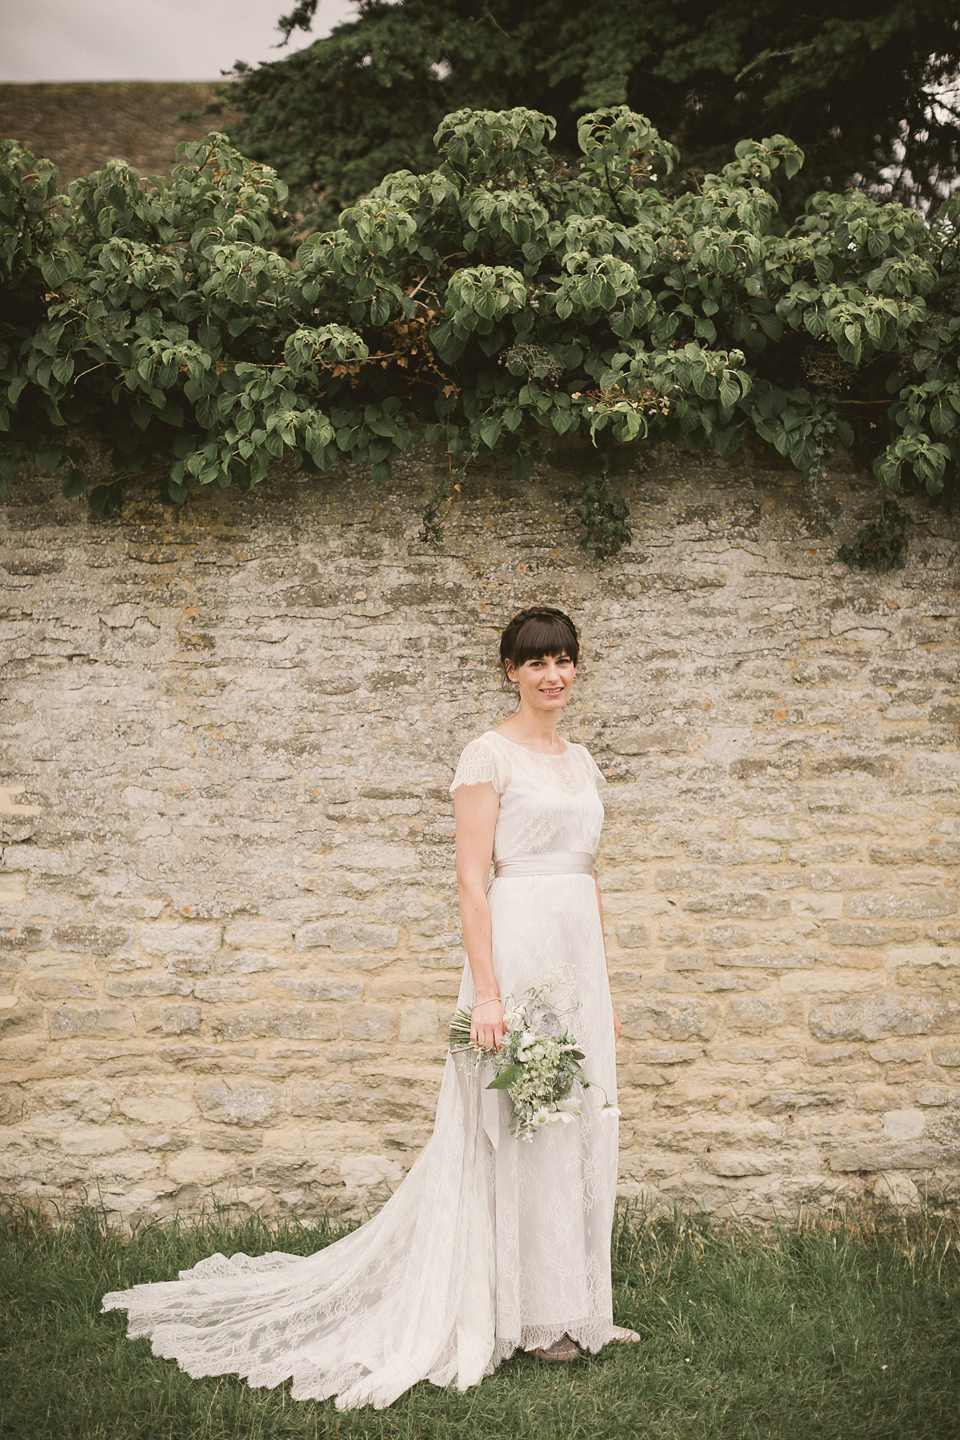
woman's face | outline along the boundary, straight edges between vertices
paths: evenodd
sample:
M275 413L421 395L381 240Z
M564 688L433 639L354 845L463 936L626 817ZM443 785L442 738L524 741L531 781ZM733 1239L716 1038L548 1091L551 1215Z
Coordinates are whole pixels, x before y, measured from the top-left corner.
M528 660L518 667L506 662L507 679L517 684L520 705L542 712L562 709L568 700L577 669L568 653L561 652L556 655L546 655Z

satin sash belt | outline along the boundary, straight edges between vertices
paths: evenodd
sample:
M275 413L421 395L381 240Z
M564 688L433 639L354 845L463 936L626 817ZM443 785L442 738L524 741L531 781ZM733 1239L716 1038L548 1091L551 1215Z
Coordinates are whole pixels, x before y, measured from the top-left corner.
M555 851L538 854L507 857L495 862L494 870L495 878L510 878L539 875L591 874L594 866L594 856L588 852Z

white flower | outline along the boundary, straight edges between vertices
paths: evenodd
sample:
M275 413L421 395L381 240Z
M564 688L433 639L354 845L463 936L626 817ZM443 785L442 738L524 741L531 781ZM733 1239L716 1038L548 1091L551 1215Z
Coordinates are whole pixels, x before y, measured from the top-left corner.
M606 1115L610 1118L616 1118L620 1117L621 1113L620 1109L608 1103L601 1106L601 1113Z

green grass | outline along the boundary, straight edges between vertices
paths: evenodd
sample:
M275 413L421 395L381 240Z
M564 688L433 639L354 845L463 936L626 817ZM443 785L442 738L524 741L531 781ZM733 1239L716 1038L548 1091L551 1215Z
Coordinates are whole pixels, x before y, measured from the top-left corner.
M0 1434L12 1440L306 1440L330 1437L382 1440L627 1440L937 1440L960 1440L960 1232L948 1222L926 1219L880 1226L850 1223L758 1234L739 1228L717 1228L695 1218L621 1214L615 1234L616 1319L641 1331L642 1345L609 1346L602 1354L561 1366L517 1356L479 1386L463 1394L422 1384L387 1410L338 1413L331 1403L292 1402L286 1390L253 1390L231 1377L191 1381L170 1362L152 1357L147 1340L126 1341L123 1314L99 1314L101 1293L142 1281L167 1279L212 1251L283 1249L306 1254L340 1234L334 1221L317 1228L216 1217L189 1224L151 1225L126 1238L105 1226L96 1211L83 1211L56 1226L22 1210L0 1224L0 1281L4 1295L0 1387Z

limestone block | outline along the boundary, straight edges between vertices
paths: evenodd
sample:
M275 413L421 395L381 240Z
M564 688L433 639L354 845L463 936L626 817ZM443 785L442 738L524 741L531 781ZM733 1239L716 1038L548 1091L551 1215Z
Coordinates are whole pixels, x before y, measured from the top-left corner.
M788 902L784 900L774 900L761 892L738 891L724 891L716 894L696 895L683 901L683 910L696 914L702 914L717 918L755 918L767 920L776 918L788 912Z
M10 997L16 1003L0 1008L0 1037L34 1033L40 1031L43 1025L43 1011L40 1005L30 1001L16 1001L16 997Z
M889 892L875 892L850 896L844 903L844 916L869 920L880 918L921 919L954 914L958 908L958 899L956 891L931 889L923 893L906 895Z
M387 871L417 871L420 867L418 853L414 846L394 844L371 844L347 842L337 846L329 858L329 864L333 867L380 873Z
M664 963L667 970L674 972L695 972L705 970L711 962L704 953L686 950L682 950L678 952L668 952L664 958Z
M721 953L712 955L713 963L719 966L768 970L790 970L809 969L816 963L814 955L805 952L793 950L763 949L750 953L736 952L727 954Z
M437 1040L439 1032L437 1004L434 1000L424 1000L414 1004L405 1005L400 1008L398 1039L401 1045L434 1044Z
M195 1121L198 1113L197 1108L188 1096L159 1092L154 1089L153 1093L124 1093L118 1097L117 1104L121 1113L129 1119L149 1125L174 1127Z
M751 928L735 922L717 924L707 927L704 933L704 943L709 949L732 950L748 947L754 943L755 933Z
M344 1184L348 1190L365 1190L383 1185L393 1189L398 1185L403 1177L402 1167L394 1160L382 1155L368 1154L349 1155L339 1162L339 1172Z
M220 949L222 941L222 928L218 925L200 922L182 923L153 922L141 926L140 945L145 952L152 955L204 957L214 955Z
M169 1035L178 1035L192 1033L200 1028L202 1015L199 1005L178 1005L176 1006L152 1007L145 1010L140 1017L143 1030L147 1035L159 1032Z
M358 982L329 980L320 978L304 978L293 976L273 976L272 983L276 986L293 994L303 1000L324 1001L356 1000L362 996L364 985Z
M758 1031L798 1024L802 1019L802 1011L796 1000L768 996L751 996L737 996L731 1003L726 1022L731 1028L748 1031Z
M691 997L676 996L667 998L646 1001L641 1004L631 1003L624 1007L623 1032L628 1039L640 1039L651 1035L664 1040L689 1041L696 1037L707 1040L715 1034L719 1023L719 1008L715 1003Z
M192 986L194 997L198 1000L206 1002L242 1002L250 997L252 990L251 984L247 979L234 976L216 976L197 979Z
M294 927L285 922L258 920L236 920L225 928L223 935L224 943L234 949L269 950L293 949L294 940Z
M254 1010L216 1016L210 1020L210 1031L216 1039L230 1041L262 1038L273 1035L289 1038L330 1040L337 1038L339 1032L336 1014L304 1008L291 1011L278 1011L274 1009Z
M938 1107L956 1104L960 1097L960 1090L953 1089L949 1090L939 1086L926 1085L918 1088L915 1098L918 1105L928 1107Z
M208 1185L221 1179L232 1171L235 1163L228 1155L204 1150L198 1147L193 1147L182 1152L170 1161L167 1172L171 1179L182 1185Z
M883 871L871 869L865 865L813 865L804 870L804 882L811 891L867 891L872 892L883 886L887 877Z
M302 926L296 931L295 940L297 950L306 950L316 948L328 948L334 951L395 951L399 943L399 930L398 926L325 920Z
M913 946L896 946L888 948L883 958L884 966L889 969L895 969L905 965L934 966L943 968L960 966L960 948L932 945L917 944Z
M786 993L820 993L840 991L852 992L873 990L877 985L876 977L869 970L851 969L836 969L825 966L818 966L813 970L789 973L782 976L780 982L781 990Z
M23 1116L27 1097L24 1088L17 1084L0 1085L0 1126L9 1127L19 1124Z
M901 1171L889 1171L878 1176L871 1187L874 1197L880 1201L901 1208L912 1208L919 1202L920 1191L909 1175Z
M267 951L222 949L213 961L199 962L206 964L207 970L214 969L218 975L247 975L267 972L281 967L289 963L287 955L277 955ZM195 968L186 973L200 973L199 968ZM182 961L177 967L182 970Z
M231 1125L258 1126L275 1121L281 1110L281 1095L276 1086L262 1082L257 1084L236 1080L205 1080L198 1082L195 1093L196 1105L205 1119Z
M53 1038L59 1039L76 1036L121 1036L135 1033L135 1022L133 1012L125 1009L93 1006L71 1006L64 1004L48 1012L50 1033Z
M914 754L907 762L905 769L906 787L910 791L926 794L944 792L955 795L960 784L960 756L955 753L927 754Z
M98 986L93 979L74 974L45 973L27 980L26 988L31 998L40 1001L51 1001L75 999L95 999Z
M193 989L193 983L187 979L166 973L156 974L141 973L132 975L112 977L106 981L105 989L108 996L117 998L134 997L184 996L190 995Z
M912 1035L934 1033L960 1023L960 1004L951 1004L923 995L884 995L838 1004L817 1006L810 1015L810 1029L817 1038L823 1040L855 1039L876 1041L887 1035Z
M391 1008L360 1004L344 1006L342 1014L343 1036L353 1040L388 1040L396 1037L398 1029L398 1017L396 1011Z
M883 1117L883 1132L892 1139L905 1141L916 1139L925 1129L926 1117L921 1109L911 1108L912 1109L888 1110Z
M721 882L721 872L718 867L694 866L677 866L658 868L655 877L655 886L658 891L683 892L690 890L703 891L715 890Z
M675 946L688 947L693 946L697 943L698 932L695 928L678 926L668 922L661 922L658 933L660 942L666 946Z
M194 1132L194 1139L206 1150L227 1152L233 1154L252 1154L259 1153L262 1146L262 1136L258 1127L237 1128L229 1126L217 1127L204 1126Z
M56 950L74 953L86 953L100 955L109 955L128 948L135 936L132 927L119 925L74 923L57 925L53 930L50 943Z
M717 1176L735 1178L769 1174L774 1168L773 1158L762 1152L715 1151L703 1157L704 1168Z
M104 1124L112 1112L115 1092L103 1082L79 1078L63 1079L42 1079L32 1082L27 1092L26 1113L34 1120L42 1121L45 1126L75 1126L80 1122L95 1126Z
M634 925L644 919L653 918L664 915L671 915L675 913L675 905L663 895L632 893L629 906ZM608 880L607 873L603 873L601 889L606 891Z
M906 943L917 939L921 931L917 925L885 926L839 922L828 927L827 936L829 943L843 947L861 947L879 949L894 943Z
M904 1170L914 1172L933 1172L942 1153L936 1144L922 1143L915 1141L896 1141L885 1138L875 1142L867 1141L835 1150L829 1157L830 1169L838 1172L867 1171L888 1173L892 1170Z
M881 1064L892 1063L910 1064L919 1063L926 1059L927 1046L924 1042L908 1041L887 1041L870 1046L868 1052L871 1058Z
M76 1156L99 1156L111 1154L124 1150L127 1145L128 1139L125 1129L120 1126L84 1126L67 1128L60 1131L58 1137L60 1146L65 1154Z
M402 1120L421 1119L424 1108L430 1109L436 1101L436 1086L431 1086L430 1100L424 1100L411 1085L392 1084L378 1085L332 1080L321 1081L304 1076L296 1079L291 1089L290 1110L293 1115L330 1121L382 1123L388 1119Z
M801 893L790 898L790 907L793 914L800 918L831 919L840 919L843 913L843 894L821 893L817 894Z
M652 1087L657 1088L666 1083L666 1079L661 1071L649 1065L641 1064L630 1064L619 1067L618 1082L630 1087Z
M631 921L621 921L617 923L615 932L618 944L625 948L640 948L648 945L650 936L649 926L643 922Z
M683 1064L700 1058L704 1052L703 1045L692 1042L671 1044L643 1043L633 1047L636 1059L655 1065L666 1066Z
M0 925L0 953L15 953L30 954L44 950L49 944L53 927L44 924L24 922Z
M945 1067L955 1067L960 1066L960 1045L934 1045L932 1052L932 1057L935 1064Z

